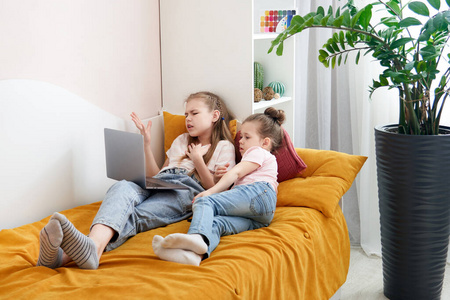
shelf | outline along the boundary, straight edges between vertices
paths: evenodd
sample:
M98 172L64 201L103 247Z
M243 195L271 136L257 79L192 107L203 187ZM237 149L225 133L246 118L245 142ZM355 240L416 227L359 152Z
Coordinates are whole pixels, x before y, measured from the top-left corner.
M287 102L292 101L292 98L290 97L282 97L278 99L266 100L261 100L260 102L254 103L253 104L253 111L261 109L264 109L271 106L275 106L279 104Z
M254 33L253 35L253 39L256 40L270 39L274 39L280 34L278 33Z

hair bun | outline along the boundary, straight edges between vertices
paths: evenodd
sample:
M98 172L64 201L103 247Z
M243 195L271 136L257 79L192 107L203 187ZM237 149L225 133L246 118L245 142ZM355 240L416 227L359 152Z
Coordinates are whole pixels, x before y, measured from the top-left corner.
M273 107L268 107L264 112L264 114L271 118L277 123L280 125L281 125L284 123L285 119L285 114L284 110L278 110Z

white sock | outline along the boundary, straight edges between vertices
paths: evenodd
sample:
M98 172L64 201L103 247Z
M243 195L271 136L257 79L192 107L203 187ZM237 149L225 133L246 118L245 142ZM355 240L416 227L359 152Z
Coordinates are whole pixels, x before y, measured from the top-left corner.
M52 218L59 220L63 233L63 240L61 244L61 247L68 256L77 264L79 268L84 269L97 269L99 264L97 254L97 250L94 241L77 230L71 222L63 215L55 212Z
M208 250L208 246L205 242L200 234L189 234L175 233L167 236L161 243L164 248L179 249L189 250L201 255L205 254Z
M40 235L40 249L38 261L36 266L43 266L54 269L60 267L62 263L63 250L60 248L63 238L63 233L60 224L58 220L50 219L46 226L41 230Z
M165 248L161 245L164 238L156 234L153 239L152 245L154 252L160 259L173 262L190 265L199 266L202 259L202 256L198 254L191 251L180 249L175 249Z

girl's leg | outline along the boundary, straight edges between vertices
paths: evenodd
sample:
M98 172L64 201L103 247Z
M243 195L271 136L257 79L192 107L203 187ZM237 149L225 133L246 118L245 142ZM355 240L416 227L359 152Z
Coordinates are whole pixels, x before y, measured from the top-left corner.
M105 248L106 252L112 250L123 244L129 238L140 232L144 232L154 228L168 225L185 219L191 215L192 211L192 198L204 189L189 176L182 174L159 174L160 178L166 181L182 184L190 188L185 190L157 190L152 192L148 190L143 190L138 186L132 183L128 184L128 193L124 196L122 191L114 198L126 198L129 200L120 200L131 205L120 205L118 212L114 205L116 204L111 203L111 207L100 209L93 223L96 224L102 224L113 229L114 235ZM113 217L110 218L109 211L115 212ZM105 240L97 240L99 244L103 245Z
M187 235L181 234L173 234L166 237L162 242L163 247L168 248L178 248L191 250L200 254L198 251L204 247L204 243L198 237L200 235L205 238L205 242L210 246L207 255L216 247L222 235L236 234L243 231L262 227L268 225L272 219L275 210L276 194L268 184L264 183L256 183L248 185L236 187L231 190L205 197L200 198L195 201L193 208L194 215Z

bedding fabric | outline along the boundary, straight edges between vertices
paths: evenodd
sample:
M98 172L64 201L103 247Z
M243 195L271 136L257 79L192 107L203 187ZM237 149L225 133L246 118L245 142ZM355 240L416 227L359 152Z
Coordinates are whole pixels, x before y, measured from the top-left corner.
M103 298L120 299L322 299L329 299L346 280L349 264L350 246L346 223L339 208L330 219L315 209L302 207L278 207L270 227L240 233L236 235L223 237L219 245L209 258L203 261L199 267L185 265L159 260L153 252L151 245L154 234L165 236L174 232L187 232L190 222L184 221L139 234L118 248L104 254L98 270L81 270L73 263L54 270L43 267L35 267L39 251L39 233L49 218L13 229L0 230L0 299L99 299ZM82 232L87 234L92 220L99 208L100 202L62 211Z

